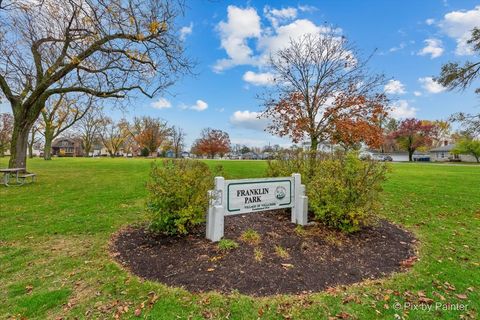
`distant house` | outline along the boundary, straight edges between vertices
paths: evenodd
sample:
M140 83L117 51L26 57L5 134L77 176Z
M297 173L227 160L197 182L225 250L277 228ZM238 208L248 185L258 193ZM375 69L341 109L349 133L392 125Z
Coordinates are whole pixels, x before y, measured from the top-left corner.
M408 152L404 151L398 151L383 153L377 151L372 149L366 149L359 154L362 156L369 156L373 158L383 156L387 156L391 157L393 162L407 162L409 161L409 157ZM413 162L414 161L430 161L431 156L427 153L416 151L415 151L412 157Z
M81 139L75 138L59 138L52 143L52 154L61 157L74 157L83 156L83 150L82 143Z
M167 152L166 150L165 156L168 158L175 158L175 154L172 150L168 150Z
M459 154L455 154L451 152L455 148L455 144L448 144L446 145L432 149L430 151L432 161L442 162L451 161L456 162L454 161L469 162L476 162L476 159L471 155Z
M185 151L181 152L181 157L184 158L190 158L191 156L189 152Z
M248 152L244 154L241 157L242 159L255 160L259 159L259 155L253 152Z
M225 155L225 157L232 160L236 160L241 159L241 154L239 153L234 152L230 152Z

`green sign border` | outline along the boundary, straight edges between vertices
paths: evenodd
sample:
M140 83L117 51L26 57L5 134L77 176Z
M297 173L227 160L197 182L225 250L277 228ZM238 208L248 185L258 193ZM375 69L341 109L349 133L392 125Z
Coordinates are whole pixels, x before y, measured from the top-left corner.
M231 210L230 207L230 196L229 198L230 190L230 186L232 185L253 184L270 183L283 182L287 182L289 183L290 195L290 201L287 203L281 203L280 206L284 206L289 205L292 203L292 181L290 180L275 180L273 181L260 181L240 182L228 183L227 190L227 210L228 212L232 212L241 211L241 209L235 209Z

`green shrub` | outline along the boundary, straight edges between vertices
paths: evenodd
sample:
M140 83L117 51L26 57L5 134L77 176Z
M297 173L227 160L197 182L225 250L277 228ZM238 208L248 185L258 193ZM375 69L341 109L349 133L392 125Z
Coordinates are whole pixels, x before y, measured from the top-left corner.
M312 159L312 153L303 151L301 148L296 150L286 150L278 155L277 159L268 161L267 176L274 177L284 176L289 176L293 173L300 173L302 177L302 182L307 185L310 178L316 170L325 155L320 153L316 155Z
M357 153L349 153L344 156L336 157L322 161L320 170L318 170L312 178L309 184L309 204L317 219L326 225L347 232L352 232L357 231L363 226L371 224L374 220L380 208L380 204L379 200L381 189L381 183L386 179L386 166L377 162L359 160Z
M147 210L151 216L150 228L153 232L164 233L169 235L182 234L187 234L194 226L204 222L209 201L207 191L213 188L214 180L214 176L205 163L198 161L181 159L183 160L163 160L161 164L154 163L151 168L150 179L147 185L148 195ZM215 171L221 171L220 168Z
M144 157L148 157L150 154L149 149L145 147L146 148L142 148L140 154L140 156Z
M221 251L229 251L231 250L239 247L239 244L236 242L230 239L221 239L218 243L218 249Z
M380 207L379 199L381 190L381 184L386 178L386 165L373 161L363 161L358 158L358 154L354 152L346 153L339 152L332 154L321 154L314 158L299 152L293 155L269 162L269 174L276 176L288 176L295 172L302 173L302 181L306 186L309 208L314 214L316 220L330 227L346 232L354 232L359 230L364 226L371 224L375 219Z

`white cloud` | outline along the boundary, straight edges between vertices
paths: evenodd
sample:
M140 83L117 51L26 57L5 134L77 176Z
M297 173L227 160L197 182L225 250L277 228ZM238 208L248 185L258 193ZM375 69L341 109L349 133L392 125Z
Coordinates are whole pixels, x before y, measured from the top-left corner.
M308 5L299 5L298 8L301 12L313 12L318 10L318 8L314 6Z
M252 56L253 52L251 48L248 46L247 39L260 37L261 33L260 18L257 12L254 8L248 8L244 9L231 5L227 9L228 14L227 21L222 21L219 23L217 28L220 32L221 46L226 52L229 58L219 60L214 67L214 71L219 72L236 65L247 64L251 64L253 61Z
M227 58L221 59L216 62L213 68L214 72L220 72L232 67L240 65L262 66L266 62L271 53L288 46L291 39L297 39L306 34L319 34L332 31L330 27L319 26L307 19L296 19L299 9L290 7L281 9L277 9L266 6L264 9L264 15L270 22L270 26L266 26L262 27L260 23L261 19L256 10L250 7L243 9L232 5L227 8L227 20L219 22L217 29L220 34L221 46L226 52ZM334 30L340 35L341 29Z
M406 47L406 43L404 42L402 42L398 45L400 46L390 48L389 51L390 52L394 52L404 49Z
M272 85L274 82L274 76L273 74L268 72L264 73L256 73L252 71L248 71L243 75L243 79L246 83L247 82L256 86L265 86Z
M415 91L413 92L414 96L418 97L422 95L423 94L419 91Z
M403 84L398 80L389 80L387 84L384 87L384 89L385 93L392 94L397 94L399 95L404 94L406 93L404 84Z
M160 98L156 101L151 103L151 105L153 108L160 109L164 109L171 108L172 106L170 101L165 98Z
M275 52L282 49L286 48L290 43L291 39L297 39L307 34L319 34L330 31L330 28L322 26L318 26L311 21L306 19L298 19L288 24L277 27L274 33L270 35L266 35L259 40L258 47L264 51L264 56L268 56L271 52ZM336 31L340 32L340 28Z
M409 118L415 117L417 110L416 108L409 106L409 105L408 101L404 100L399 100L394 102L391 106L391 110L389 114L392 118L396 119L400 119Z
M480 4L473 9L466 11L465 10L453 11L445 14L444 18L439 24L442 31L450 37L456 40L457 44L455 53L458 55L472 55L474 52L471 45L467 44L468 39L470 39L472 29L479 26L480 16Z
M433 59L439 57L443 54L444 51L442 41L438 39L430 38L425 40L424 41L426 45L423 49L418 52L418 55L424 56L425 55L429 55Z
M429 25L433 25L435 22L436 21L432 18L427 19L425 20L425 24Z
M422 85L422 86L427 92L437 94L435 93L440 93L446 90L446 88L434 80L433 79L432 77L422 77L424 78L419 78L418 80Z
M264 13L265 17L269 20L274 28L276 28L280 22L288 21L296 18L297 16L297 9L292 7L284 8L280 9L270 8L269 6L265 6L264 9Z
M259 112L255 112L246 110L244 111L235 111L230 118L230 123L237 127L245 128L254 130L263 131L267 126L268 120L263 118L259 118L260 114Z
M208 108L208 104L202 100L197 100L195 105L191 106L190 109L198 111L203 111L207 109Z
M180 38L183 42L185 40L187 36L191 34L193 31L193 23L190 23L189 26L185 26L180 29Z

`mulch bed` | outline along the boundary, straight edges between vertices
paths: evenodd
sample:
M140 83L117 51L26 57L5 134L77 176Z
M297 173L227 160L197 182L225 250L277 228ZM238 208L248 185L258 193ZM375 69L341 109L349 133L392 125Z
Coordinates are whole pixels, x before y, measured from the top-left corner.
M309 226L299 230L289 220L291 215L286 211L271 211L265 212L225 217L225 238L235 240L240 247L227 251L219 250L218 245L205 239L205 226L200 226L191 234L185 237L170 237L151 234L142 227L129 227L116 234L112 242L113 256L124 266L138 276L173 286L179 286L194 292L217 291L228 293L235 290L241 293L259 296L278 294L294 294L321 291L329 287L355 283L363 280L383 277L393 272L400 271L405 262L411 262L414 255L414 246L415 238L408 232L384 220L379 221L377 225L348 236L317 225ZM260 242L256 244L247 243L241 239L242 232L250 228L260 233ZM281 246L289 255L281 257L276 246ZM259 262L259 249L264 255Z

